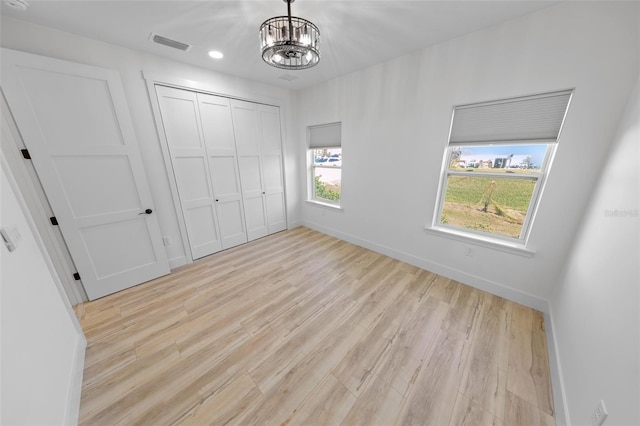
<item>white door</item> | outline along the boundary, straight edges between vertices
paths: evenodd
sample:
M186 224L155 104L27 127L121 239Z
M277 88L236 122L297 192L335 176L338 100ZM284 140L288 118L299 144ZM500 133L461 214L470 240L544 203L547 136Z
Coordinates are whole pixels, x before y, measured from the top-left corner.
M200 115L211 177L215 194L215 203L218 216L223 248L229 248L247 242L243 205L239 175L237 165L236 152L230 105L230 100L226 98L199 93L197 94Z
M286 223L284 187L284 181L281 140L279 108L277 107L265 105L258 105L258 110L261 133L262 148L261 146L265 198L268 233L270 234L286 229Z
M10 50L2 48L1 86L15 120L30 153L37 173L57 219L88 296L92 300L169 273L169 268L140 155L119 75L114 71Z
M253 240L268 235L268 230L261 156L261 133L259 119L257 111L258 104L236 100L232 100L233 123L235 132L238 160L244 205L248 239Z
M194 260L222 250L222 242L218 225L213 188L211 184L208 161L201 130L196 93L162 86L155 86L160 107L165 134L169 147L174 174L176 181L183 215L192 256Z

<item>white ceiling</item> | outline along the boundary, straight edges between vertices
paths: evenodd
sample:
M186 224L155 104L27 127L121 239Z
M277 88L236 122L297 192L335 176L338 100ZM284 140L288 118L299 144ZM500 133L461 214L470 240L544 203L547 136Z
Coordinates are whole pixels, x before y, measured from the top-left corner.
M0 12L4 15L161 56L217 71L288 88L299 89L360 69L553 5L558 1L454 1L415 0L411 1L299 0L292 4L292 15L308 19L319 27L321 34L321 62L311 70L287 71L271 67L262 62L258 46L258 31L262 22L274 16L286 15L286 4L281 0L189 1L185 0L125 1L84 0L80 1L27 0L30 6L27 11L19 11L11 8L2 2ZM191 51L183 52L153 43L148 39L151 32L193 45ZM211 49L221 50L225 56L222 60L213 60L206 54ZM281 79L284 73L298 77L292 81Z

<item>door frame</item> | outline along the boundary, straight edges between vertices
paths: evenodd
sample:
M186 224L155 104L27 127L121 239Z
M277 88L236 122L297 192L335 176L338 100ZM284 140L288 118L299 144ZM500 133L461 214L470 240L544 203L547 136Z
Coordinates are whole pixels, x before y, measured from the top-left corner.
M181 207L177 184L173 171L171 156L162 121L160 107L155 88L156 85L197 92L205 94L278 107L280 112L280 144L282 155L283 181L285 204L285 225L288 230L287 186L286 179L286 166L285 162L286 154L285 109L286 109L284 100L278 98L255 96L248 97L244 94L234 93L226 88L221 91L219 85L177 77L171 75L143 70L142 75L145 81L156 128L156 132L159 139L175 212L178 222L182 242L185 252L186 264L194 262L188 239L186 224Z

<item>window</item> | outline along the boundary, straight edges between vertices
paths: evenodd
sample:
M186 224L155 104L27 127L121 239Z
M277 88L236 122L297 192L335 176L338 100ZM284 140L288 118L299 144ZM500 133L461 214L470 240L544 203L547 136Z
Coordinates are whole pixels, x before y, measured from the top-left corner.
M572 91L563 91L532 96L454 107L450 136L443 166L442 184L434 227L448 228L470 236L495 238L525 244L539 199L542 184L547 174L568 106Z
M332 124L313 126L309 128L310 140L309 154L311 166L309 184L309 199L313 201L340 206L341 190L342 153L341 142L341 123L332 123Z

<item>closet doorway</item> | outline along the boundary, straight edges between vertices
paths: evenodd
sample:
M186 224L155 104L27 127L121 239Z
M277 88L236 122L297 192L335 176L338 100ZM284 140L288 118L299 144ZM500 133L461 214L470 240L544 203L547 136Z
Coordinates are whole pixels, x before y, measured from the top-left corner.
M178 215L184 222L191 258L194 260L286 229L286 215L279 107L261 104L156 84L155 90L158 101L161 125L170 161L169 177L175 179L180 209Z

